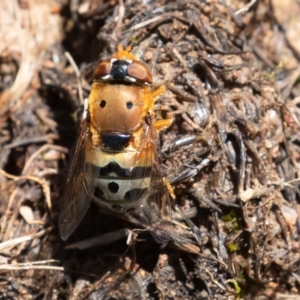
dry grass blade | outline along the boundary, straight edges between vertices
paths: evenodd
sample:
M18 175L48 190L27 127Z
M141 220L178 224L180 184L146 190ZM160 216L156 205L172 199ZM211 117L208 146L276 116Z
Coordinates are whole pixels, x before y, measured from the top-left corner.
M63 267L53 266L45 266L45 264L53 263L57 263L59 261L53 260L48 260L46 261L37 261L24 263L20 263L13 265L5 264L1 264L0 266L0 270L13 271L20 271L39 270L47 270L64 271L64 269Z
M0 251L3 251L5 248L12 247L24 242L39 238L44 235L48 232L49 232L49 229L46 229L30 236L25 236L10 240L9 240L5 242L0 243Z

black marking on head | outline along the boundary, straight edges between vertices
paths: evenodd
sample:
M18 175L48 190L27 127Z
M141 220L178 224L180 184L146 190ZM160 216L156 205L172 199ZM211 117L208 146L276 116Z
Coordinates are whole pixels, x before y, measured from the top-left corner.
M119 189L119 186L116 182L112 181L114 182L110 182L108 185L108 189L109 189L111 193L117 193Z
M102 109L103 108L106 106L106 100L103 99L103 101L102 99L99 105Z
M111 75L113 79L118 80L124 80L128 74L128 67L130 64L128 61L124 60L117 60L113 62L111 68Z
M126 192L124 197L124 201L135 201L140 200L140 198L144 196L147 191L147 188L143 188L145 189L133 189L129 191Z
M129 108L129 110L133 108L133 103L130 101L129 100L126 104L128 110Z
M102 134L102 139L104 143L105 147L111 150L122 150L128 145L131 135L129 134L125 134L117 132L108 132L110 133L106 133Z

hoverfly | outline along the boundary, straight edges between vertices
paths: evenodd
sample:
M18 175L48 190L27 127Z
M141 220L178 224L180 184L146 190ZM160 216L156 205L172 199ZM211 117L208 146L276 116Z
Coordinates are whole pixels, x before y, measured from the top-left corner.
M69 172L59 220L59 228L62 239L66 240L76 228L86 213L92 200L100 207L100 212L121 216L129 220L137 220L143 227L152 228L161 222L170 220L171 208L167 186L160 174L158 156L158 131L171 126L172 118L156 120L155 101L164 91L164 87L152 88L153 79L149 68L130 53L132 47L128 47L124 50L119 44L117 53L113 55L111 59L101 62L94 71L92 88L89 96L81 125L81 130ZM169 239L168 231L155 230L151 233L157 241L166 244Z

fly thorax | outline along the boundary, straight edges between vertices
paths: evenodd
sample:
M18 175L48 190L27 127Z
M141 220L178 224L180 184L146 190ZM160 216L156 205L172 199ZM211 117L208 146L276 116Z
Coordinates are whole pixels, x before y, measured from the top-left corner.
M90 109L89 107L93 127L100 132L115 132L130 133L140 127L143 122L145 110L144 107L144 89L139 86L135 86L124 84L101 84L101 89L92 89L90 98L91 100ZM98 82L93 84L99 84Z

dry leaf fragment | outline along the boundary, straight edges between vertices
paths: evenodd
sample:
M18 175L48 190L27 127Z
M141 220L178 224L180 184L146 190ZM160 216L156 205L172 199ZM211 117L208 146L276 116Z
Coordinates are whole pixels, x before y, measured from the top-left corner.
M244 191L240 194L240 199L244 202L246 202L252 198L254 194L254 190L251 188L248 189Z
M32 209L28 206L22 205L21 207L20 205L19 212L20 214L28 224L33 224L34 222L34 217Z

